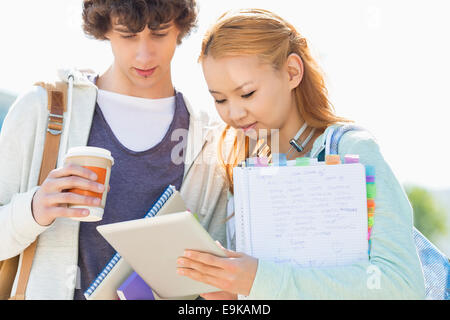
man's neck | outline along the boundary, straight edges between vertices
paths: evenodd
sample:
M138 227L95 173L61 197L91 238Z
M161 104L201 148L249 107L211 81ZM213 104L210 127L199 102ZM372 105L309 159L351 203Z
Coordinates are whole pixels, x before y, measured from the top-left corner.
M165 79L151 86L139 86L134 83L112 65L103 74L98 77L96 85L99 89L129 96L151 99L159 99L174 96L174 89L170 75Z

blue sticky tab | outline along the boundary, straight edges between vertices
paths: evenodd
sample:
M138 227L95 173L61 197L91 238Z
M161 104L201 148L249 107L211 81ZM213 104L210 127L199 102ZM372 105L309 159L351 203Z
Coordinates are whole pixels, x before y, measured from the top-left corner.
M375 168L376 167L367 165L365 166L366 172L366 176L375 176Z
M272 160L273 166L287 166L287 158L286 154L283 154L277 153L272 155Z

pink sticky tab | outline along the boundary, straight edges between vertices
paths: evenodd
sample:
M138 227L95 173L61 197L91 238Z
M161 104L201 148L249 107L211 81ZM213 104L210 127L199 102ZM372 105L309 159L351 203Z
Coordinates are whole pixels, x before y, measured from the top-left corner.
M268 165L268 158L264 157L257 157L259 158L255 158L255 167L267 167Z

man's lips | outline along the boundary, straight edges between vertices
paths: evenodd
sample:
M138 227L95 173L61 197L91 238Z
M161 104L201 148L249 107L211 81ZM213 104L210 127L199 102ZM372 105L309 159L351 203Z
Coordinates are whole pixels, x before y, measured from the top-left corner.
M134 68L139 75L145 77L151 76L154 72L156 68L155 66L154 68L143 70L145 69Z

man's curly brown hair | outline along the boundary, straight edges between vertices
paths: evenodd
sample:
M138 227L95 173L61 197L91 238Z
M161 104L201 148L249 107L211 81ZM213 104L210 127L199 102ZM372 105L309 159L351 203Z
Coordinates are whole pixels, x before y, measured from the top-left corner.
M141 32L147 26L152 30L158 30L162 26L172 21L180 31L178 39L178 44L180 44L183 38L189 34L195 26L196 28L198 12L196 4L196 0L83 0L83 29L86 34L100 40L106 40L105 34L112 28L112 18L116 18L118 24L126 26L130 32L135 33Z

